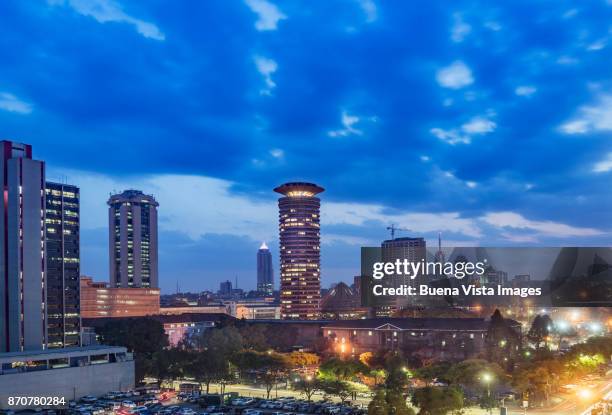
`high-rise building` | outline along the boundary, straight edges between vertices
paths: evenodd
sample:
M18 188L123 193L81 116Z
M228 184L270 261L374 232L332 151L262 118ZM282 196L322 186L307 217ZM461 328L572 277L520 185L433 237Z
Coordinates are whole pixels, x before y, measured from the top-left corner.
M3 200L0 206L0 352L44 349L47 344L47 321L45 255L45 162L32 160L32 146L8 141L0 141L0 171L3 189Z
M231 281L227 280L228 281L221 282L220 285L219 291L219 295L225 296L229 296L232 294L233 290Z
M268 295L272 295L274 290L273 281L272 254L264 241L257 252L257 291Z
M322 187L309 183L292 182L283 184L273 190L283 195L278 201L279 211L280 257L280 269L281 279L280 283L281 317L285 319L315 319L319 317L320 297L320 200L316 195L324 191Z
M418 237L402 237L383 241L381 245L381 252L382 262L394 262L397 260L407 260L410 262L419 262L426 259L426 243L425 239ZM382 300L381 303L382 307L376 310L376 314L383 315L387 312L392 313L402 308L407 307L414 306L414 297L403 297L389 297ZM411 277L404 275L390 275L387 282L392 286L399 287L404 285L409 286L416 286L423 281L418 280L424 276L419 274L415 277Z
M47 307L48 348L74 347L80 345L80 290L79 286L80 270L80 231L79 220L80 214L79 187L60 183L46 182L45 194L46 198L46 208L45 229L46 233Z
M153 197L137 190L126 190L119 194L111 195L108 201L109 209L109 247L110 269L110 286L125 288L158 288L158 259L157 202Z

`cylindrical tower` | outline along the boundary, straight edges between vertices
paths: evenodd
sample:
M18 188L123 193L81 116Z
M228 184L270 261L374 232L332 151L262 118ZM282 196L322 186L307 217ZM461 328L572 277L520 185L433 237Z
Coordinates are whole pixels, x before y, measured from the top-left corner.
M319 317L320 288L320 199L315 196L325 190L321 187L311 183L294 182L283 184L273 190L283 195L278 201L279 207L280 270L281 278L280 285L281 315L282 319L315 319Z

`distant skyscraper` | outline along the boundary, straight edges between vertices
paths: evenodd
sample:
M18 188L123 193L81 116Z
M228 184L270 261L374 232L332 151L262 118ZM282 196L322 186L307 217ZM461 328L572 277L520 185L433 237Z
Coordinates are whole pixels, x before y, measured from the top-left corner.
M158 288L158 249L157 210L158 204L153 197L137 190L127 190L119 194L112 195L108 201L109 209L109 247L110 269L110 283L112 287L135 288Z
M46 232L47 302L48 348L56 348L78 346L80 342L80 249L79 245L80 235L79 217L80 213L79 188L75 186L66 184L47 182L45 191L46 197L46 215L45 222Z
M320 200L316 195L324 191L323 188L311 183L296 183L285 183L273 190L283 195L279 200L280 266L281 282L280 280L281 319L315 319L319 317L320 297Z
M45 162L32 160L32 146L3 140L0 144L0 173L3 189L3 201L0 205L0 289L0 352L44 349L47 343L45 256L45 195Z
M270 251L264 241L257 252L257 291L268 295L272 295L274 287L273 284L273 279L272 256Z
M231 295L233 290L231 281L227 280L228 281L221 282L220 285L219 294L223 296L227 296Z

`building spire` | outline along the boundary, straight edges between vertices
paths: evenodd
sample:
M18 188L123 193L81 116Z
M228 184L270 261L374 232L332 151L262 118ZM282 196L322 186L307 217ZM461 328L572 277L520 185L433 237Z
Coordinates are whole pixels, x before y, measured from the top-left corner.
M263 242L262 243L259 249L261 250L268 249L268 247L265 241Z

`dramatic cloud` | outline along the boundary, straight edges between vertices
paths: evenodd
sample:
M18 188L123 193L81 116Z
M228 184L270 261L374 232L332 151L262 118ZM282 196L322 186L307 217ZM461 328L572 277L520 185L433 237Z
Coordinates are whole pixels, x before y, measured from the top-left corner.
M255 28L259 31L271 31L277 29L278 22L287 18L287 16L280 11L276 5L266 0L245 0L246 5L251 9L251 11L257 14L258 18L255 24Z
M436 79L442 87L453 89L459 89L469 85L474 82L471 69L466 64L461 61L456 61L451 64L437 71L436 75Z
M21 114L28 114L32 112L32 108L31 104L21 100L14 95L9 93L4 92L0 92L0 110L4 110Z
M311 2L268 0L172 2L111 0L51 0L39 2L7 1L1 5L0 137L32 144L35 158L45 161L49 173L83 185L83 273L107 274L107 198L112 189L140 188L159 197L164 280L192 279L194 288L210 288L223 278L253 274L253 253L264 238L277 250L276 196L271 189L285 181L312 181L323 186L323 273L328 282L345 280L358 273L359 243L381 244L390 222L409 230L405 235L435 239L440 229L446 241L470 241L484 244L609 245L612 220L610 182L610 139L612 116L611 32L612 8L602 2L505 3L494 7L481 0L427 7L417 2L383 2L376 0ZM494 226L481 218L500 211L520 215L507 223L529 227ZM229 255L237 260L225 265L218 259ZM559 224L562 232L541 232Z
M68 5L78 13L84 16L92 17L100 23L116 22L117 23L126 23L134 26L138 33L147 38L163 41L166 37L155 24L133 17L127 14L119 3L112 0L49 0L49 4L54 5Z
M550 221L539 221L529 220L520 214L513 212L495 212L484 215L482 219L491 226L502 228L530 230L542 235L558 238L575 237L584 237L602 235L602 231L592 228L588 228L576 227L561 223Z

